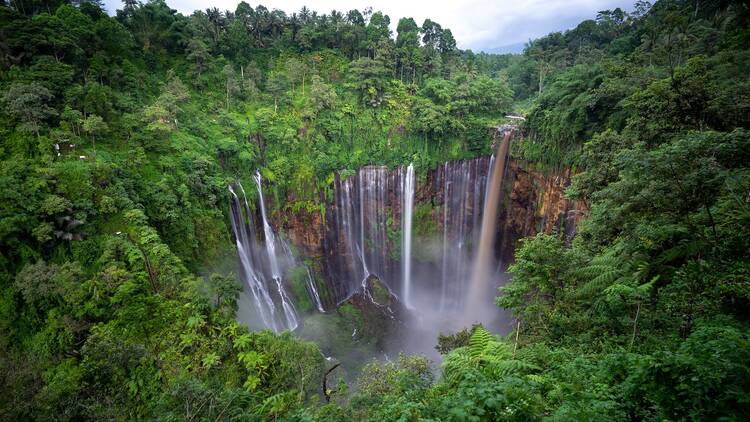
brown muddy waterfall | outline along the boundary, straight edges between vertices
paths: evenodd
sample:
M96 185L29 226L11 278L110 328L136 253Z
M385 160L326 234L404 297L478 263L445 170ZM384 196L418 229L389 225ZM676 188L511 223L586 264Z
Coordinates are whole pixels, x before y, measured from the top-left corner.
M496 233L496 223L499 204L502 190L506 159L513 128L499 128L504 131L503 138L498 150L490 176L490 182L487 190L482 220L479 244L472 270L469 292L465 305L465 317L473 320L473 311L486 306L486 294L489 290L490 277L493 272L494 248Z

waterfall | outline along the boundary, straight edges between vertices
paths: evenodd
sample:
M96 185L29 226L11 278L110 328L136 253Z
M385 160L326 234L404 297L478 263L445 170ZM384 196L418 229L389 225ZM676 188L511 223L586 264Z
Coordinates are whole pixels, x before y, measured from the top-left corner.
M406 170L406 175L404 180L402 193L403 201L402 231L403 237L401 258L403 271L402 278L403 287L402 292L404 306L411 307L411 256L412 234L412 220L415 184L415 180L413 164L410 164Z
M318 311L325 314L325 310L323 306L318 292L313 279L310 269L306 265L307 281L307 285L309 293L315 304Z
M352 266L350 274L349 272L350 281L348 284L349 288L343 295L348 296L369 274L364 253L363 229L360 222L362 221L361 199L361 191L357 189L358 194L356 202L352 196L352 192L355 188L356 179L353 176L341 183L343 193L339 195L341 202L339 209L338 209L341 214L342 232L344 238L341 240L348 251ZM357 208L357 215L353 212Z
M361 288L368 275L377 276L408 307L414 307L417 303L415 282L426 282L414 279L413 244L413 219L416 185L414 165L391 170L381 166L365 166L349 177L337 174L334 181L333 199L326 211L326 234L324 242L326 285L338 305ZM490 181L488 176L495 162L494 157L482 157L477 159L447 162L438 168L432 181L435 194L436 224L442 228L442 237L436 241L442 244L442 252L434 262L437 266L436 283L430 286L440 292L440 309L456 309L463 303L467 293L474 251L480 240L482 215L485 205L485 195ZM402 234L399 245L394 238L399 228Z
M275 249L275 237L272 229L267 219L266 215L263 192L262 189L262 181L260 173L257 171L253 178L256 184L259 197L263 229L264 230L265 244L268 257L273 278L280 278L281 274Z
M466 281L470 265L472 250L479 236L479 223L482 213L487 183L493 159L488 156L472 160L452 162L446 162L438 169L435 188L442 206L442 249L440 287L441 297L439 306L442 310L459 307L466 293Z
M389 212L387 199L388 179L388 168L368 166L359 170L359 186L360 196L359 200L360 212L360 246L362 250L363 260L366 272L365 276L374 275L383 280L388 279L388 241L387 237Z
M262 188L262 181L260 173L256 171L254 178L257 186L260 207L265 239L265 245L271 272L271 276L276 284L279 296L286 321L286 327L293 331L298 325L298 323L295 310L282 284L282 275L276 252L277 240L271 227L267 219L263 193Z
M465 309L477 308L485 304L484 295L487 290L487 284L490 280L490 275L492 271L492 264L494 253L494 246L496 231L496 222L504 174L506 158L512 131L507 128L499 148L497 157L495 161L487 191L487 195L484 207L479 245L471 275L470 289Z
M261 242L255 228L254 215L247 200L247 196L241 183L227 187L231 194L230 209L231 213L231 224L236 244L240 265L240 274L263 325L277 332L286 329L293 330L297 328L298 321L292 300L284 285L284 274L293 263L291 252L283 239L275 235L267 219L260 175L256 174L255 179L258 190L263 232L263 242ZM240 200L236 187L241 192L242 200ZM279 255L279 250L285 254Z
M260 269L259 263L255 261L254 251L258 248L249 208L246 203L245 214L250 221L246 223L238 196L231 185L228 190L232 193L231 212L231 224L236 241L236 245L240 262L240 270L242 278L248 288L264 326L279 331L275 319L275 306L261 273L255 270Z
M391 172L385 166L367 166L358 170L356 174L347 177L337 174L334 183L334 199L327 213L327 228L332 234L325 238L324 248L328 257L326 264L327 268L329 291L333 292L337 303L341 303L363 287L369 275L376 276L392 291L403 290L404 284L403 265L399 265L397 252L400 245L393 239L398 228L404 225L403 211L405 206L403 198L407 175L412 174L411 189L414 189L413 170L401 168Z

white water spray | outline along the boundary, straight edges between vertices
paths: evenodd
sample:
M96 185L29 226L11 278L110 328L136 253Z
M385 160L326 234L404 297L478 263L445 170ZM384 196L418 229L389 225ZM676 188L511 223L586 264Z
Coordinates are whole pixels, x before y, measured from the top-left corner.
M279 331L275 320L275 306L266 286L258 272L256 266L253 261L253 244L247 232L245 223L242 217L240 202L238 197L233 188L229 185L229 191L231 192L235 206L232 210L231 220L232 228L235 234L237 248L245 283L248 287L252 296L263 323L267 327L275 331ZM250 214L245 197L246 212L249 217Z
M406 176L404 181L402 225L403 227L402 262L403 275L402 273L403 287L402 291L404 306L411 307L412 274L411 267L412 227L412 220L415 184L415 180L413 164L410 164L406 171Z
M297 328L298 324L296 313L293 306L284 289L281 282L282 276L276 252L276 238L270 225L267 218L262 187L262 181L260 173L256 171L254 178L258 190L262 221L265 238L265 244L270 266L272 277L276 283L288 329L293 330Z

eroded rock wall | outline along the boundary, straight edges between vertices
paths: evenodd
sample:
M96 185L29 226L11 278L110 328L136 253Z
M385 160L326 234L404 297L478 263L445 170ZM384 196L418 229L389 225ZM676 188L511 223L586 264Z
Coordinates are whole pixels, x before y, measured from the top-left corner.
M516 243L519 239L542 232L549 234L557 233L564 237L566 242L570 242L575 234L577 226L587 211L586 204L580 201L573 201L565 198L565 191L571 180L571 169L549 172L534 170L528 163L510 160L505 182L503 203L498 217L499 221L498 226L499 256L508 262L512 259Z
M557 233L569 242L575 234L576 227L587 210L585 203L565 199L565 190L570 183L571 173L569 169L559 171L541 172L524 162L509 159L503 185L503 192L498 220L495 250L497 257L504 266L512 261L515 248L519 239L539 233ZM320 202L325 206L295 211L285 210L274 214L274 224L305 257L311 258L317 272L325 278L334 299L339 300L346 298L348 289L343 289L342 277L346 278L358 261L350 247L346 247L341 222L334 221L340 215L342 204L334 198L320 194ZM441 242L445 233L444 228L446 196L454 195L454 189L446 186L445 168L437 168L418 178L415 194L415 207L430 210L421 224L431 226L433 233L429 242L415 233L414 248L426 249L428 243ZM459 202L459 207L466 207L467 226L476 225L474 209L481 207L485 187L484 182L489 159L481 158L472 161L468 171L474 173L469 186L463 186L462 190L470 192L464 201ZM387 204L387 212L393 215L388 221L389 231L401 227L398 184L389 180L403 169L395 169L385 178L389 181L381 195ZM399 251L394 241L386 241L383 245L394 250L383 252L394 260L390 265L397 269ZM386 280L398 292L399 280ZM395 270L384 274L386 278L398 278ZM340 189L341 182L337 176L335 189ZM434 259L438 259L442 251L434 251ZM455 213L456 203L451 203L451 212ZM452 218L448 224L458 224ZM440 262L434 261L435 266L440 267ZM462 163L451 163L454 167Z

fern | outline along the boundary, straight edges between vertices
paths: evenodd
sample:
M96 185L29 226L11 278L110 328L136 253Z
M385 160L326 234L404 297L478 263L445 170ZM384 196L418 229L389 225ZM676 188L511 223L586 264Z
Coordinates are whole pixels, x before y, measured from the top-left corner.
M574 295L578 298L589 298L595 296L612 284L621 276L621 272L619 270L611 268L602 268L602 271L595 277L578 289Z
M494 358L488 361L487 368L489 372L498 377L506 377L512 375L519 375L525 372L536 369L536 367L526 362L515 359L502 359Z
M278 393L268 397L264 400L262 404L254 409L255 416L263 417L267 419L277 419L275 418L286 413L297 404L296 391L292 390L287 392Z
M478 326L474 331L469 341L469 354L472 359L479 359L484 353L492 343L494 339L491 333L481 326Z
M500 340L483 327L478 326L470 338L468 346L455 349L446 358L443 365L444 379L450 384L455 384L461 381L466 374L473 370L478 370L491 377L498 378L521 374L538 368L524 361L515 359L510 345Z
M471 370L475 366L474 362L469 355L468 349L465 346L457 349L448 354L443 364L443 373L446 381L451 384L455 384L459 382L465 373Z
M584 280L589 279L573 294L576 299L590 299L608 291L614 286L638 286L649 274L650 265L643 255L628 257L617 256L615 251L611 250L606 254L595 257L590 264L574 272L574 276Z

